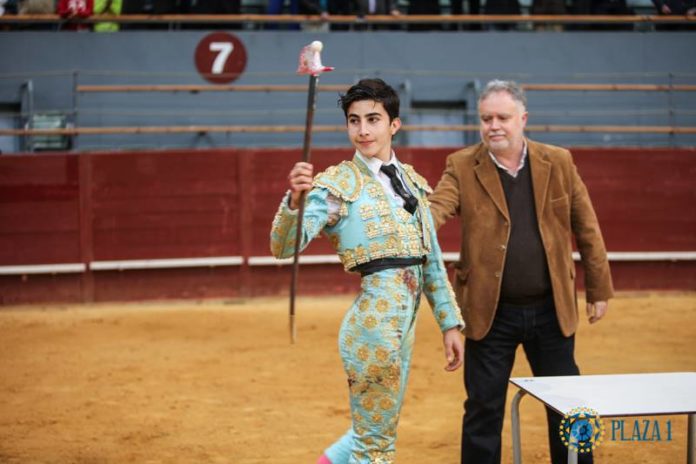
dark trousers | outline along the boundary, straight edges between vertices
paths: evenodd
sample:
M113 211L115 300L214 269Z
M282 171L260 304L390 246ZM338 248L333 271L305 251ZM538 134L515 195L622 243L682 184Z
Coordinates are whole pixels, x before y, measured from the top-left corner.
M524 306L500 304L490 331L484 338L478 341L466 339L464 377L467 396L462 432L461 457L462 464L499 464L501 460L501 436L508 383L518 345L522 344L534 376L578 375L579 371L574 359L574 336L564 337L560 330L552 297L543 302ZM567 463L567 449L560 439L559 426L563 417L547 408L548 433L552 464L563 464ZM579 456L578 463L592 464L592 454Z

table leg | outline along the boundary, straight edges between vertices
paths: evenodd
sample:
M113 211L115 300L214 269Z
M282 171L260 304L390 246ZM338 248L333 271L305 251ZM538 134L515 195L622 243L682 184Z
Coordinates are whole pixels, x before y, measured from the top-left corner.
M513 464L522 464L521 447L520 427L519 408L519 404L522 398L526 393L524 390L519 390L514 397L512 401L511 413L512 437Z
M696 414L689 414L688 419L688 425L687 448L687 464L696 464Z

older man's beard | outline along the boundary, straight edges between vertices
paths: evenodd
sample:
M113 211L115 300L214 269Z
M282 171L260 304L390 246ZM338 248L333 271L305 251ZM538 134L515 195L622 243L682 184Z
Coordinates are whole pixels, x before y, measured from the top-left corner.
M505 138L505 134L488 134L487 139L487 145L492 148L505 148L510 145L510 141L506 136ZM496 140L492 140L493 135L503 135L504 138Z

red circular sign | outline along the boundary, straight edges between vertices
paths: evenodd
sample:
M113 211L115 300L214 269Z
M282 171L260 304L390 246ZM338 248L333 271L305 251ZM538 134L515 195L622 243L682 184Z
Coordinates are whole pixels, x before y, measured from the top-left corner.
M195 55L195 62L197 70L207 81L217 84L225 84L236 80L242 73L246 67L247 59L247 55L246 50L242 42L235 36L229 33L223 32L216 32L208 35L201 40L196 48Z

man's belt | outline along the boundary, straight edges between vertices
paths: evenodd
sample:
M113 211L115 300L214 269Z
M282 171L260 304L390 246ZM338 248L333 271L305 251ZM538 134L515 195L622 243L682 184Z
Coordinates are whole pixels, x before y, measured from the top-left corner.
M362 277L387 269L405 267L424 264L426 261L426 256L420 257L396 258L384 258L373 260L350 269L351 272L359 272Z

